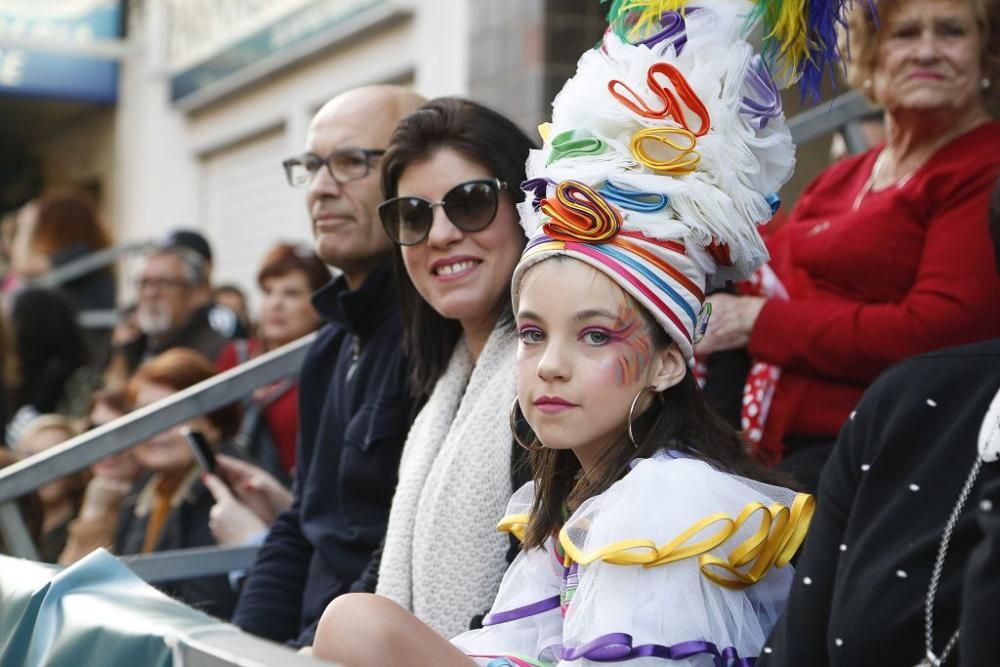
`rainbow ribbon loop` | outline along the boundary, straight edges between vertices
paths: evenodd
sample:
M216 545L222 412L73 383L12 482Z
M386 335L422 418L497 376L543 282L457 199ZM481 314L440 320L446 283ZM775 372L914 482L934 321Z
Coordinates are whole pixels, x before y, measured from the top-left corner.
M677 67L670 63L660 62L651 65L647 73L647 84L649 88L662 104L662 108L655 108L648 103L626 83L616 79L608 82L608 90L621 104L643 118L658 120L670 118L683 128L691 132L697 137L707 133L711 123L707 108L690 86L685 77ZM691 129L685 113L685 108L689 109L700 121L697 131ZM672 90L657 79L658 75L664 75L676 91L676 95ZM628 94L617 91L619 87L624 89Z
M639 163L656 173L668 175L681 175L694 172L700 160L700 155L694 150L697 142L695 135L686 129L669 127L644 128L634 133L630 141L630 150ZM673 153L668 158L654 157L645 144L652 141L662 153L665 146L667 153ZM677 137L685 139L681 142Z
M782 112L782 101L777 87L772 78L764 60L759 55L755 55L747 74L747 82L752 92L752 96L743 96L740 108L740 113L748 118L748 123L754 128L759 130L765 128L769 119L779 117Z
M599 138L573 130L567 130L554 137L552 141L550 154L546 162L546 166L564 158L597 155L606 151L606 144Z
M585 553L572 542L564 526L558 539L571 559L582 566L599 560L611 564L653 567L699 556L699 568L703 576L721 586L732 589L744 589L760 581L772 567L784 567L802 544L815 508L815 498L808 494L797 494L790 508L775 502L768 507L757 501L747 504L735 520L722 512L716 512L696 522L671 541L659 546L650 539L625 540ZM741 543L724 559L708 553L727 541L744 525L758 515L762 518L755 533ZM714 532L704 536L712 528Z
M625 188L608 179L598 190L599 194L603 196L607 201L623 209L644 213L651 213L659 211L667 206L669 199L666 195L659 193L637 191Z
M541 211L551 219L543 225L543 232L553 239L564 241L580 241L588 243L603 243L612 240L621 229L623 220L620 212L593 189L578 181L568 180L558 184L554 197L548 197L541 202Z

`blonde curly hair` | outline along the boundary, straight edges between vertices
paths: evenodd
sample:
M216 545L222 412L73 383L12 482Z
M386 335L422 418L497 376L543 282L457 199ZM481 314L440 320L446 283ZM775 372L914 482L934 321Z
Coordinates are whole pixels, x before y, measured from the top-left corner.
M878 11L874 14L868 2L858 2L853 4L846 17L847 30L841 30L840 45L845 60L847 81L850 86L860 91L870 101L876 105L880 104L871 87L864 87L864 81L873 79L881 31L888 21L909 0L873 0ZM993 82L990 87L982 91L984 106L994 117L1000 109L1000 0L961 0L967 3L976 21L981 37L981 75Z

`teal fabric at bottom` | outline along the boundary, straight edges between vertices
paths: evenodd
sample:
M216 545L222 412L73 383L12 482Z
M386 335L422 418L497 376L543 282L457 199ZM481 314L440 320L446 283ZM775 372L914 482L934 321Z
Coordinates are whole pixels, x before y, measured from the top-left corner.
M62 570L34 562L0 556L0 667L83 667L117 665L141 665L151 667L167 667L172 664L171 651L164 639L197 628L225 624L166 596L144 582L105 550L98 550L75 564Z

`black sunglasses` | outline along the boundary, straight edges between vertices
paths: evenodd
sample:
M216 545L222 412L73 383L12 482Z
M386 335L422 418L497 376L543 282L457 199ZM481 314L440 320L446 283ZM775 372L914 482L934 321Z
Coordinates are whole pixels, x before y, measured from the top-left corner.
M495 219L501 189L506 189L506 184L497 178L467 181L457 185L447 192L438 203L422 197L414 196L395 197L384 202L378 207L380 219L389 238L398 245L409 246L421 243L428 235L433 223L433 208L441 205L450 222L459 229L466 232L481 231Z

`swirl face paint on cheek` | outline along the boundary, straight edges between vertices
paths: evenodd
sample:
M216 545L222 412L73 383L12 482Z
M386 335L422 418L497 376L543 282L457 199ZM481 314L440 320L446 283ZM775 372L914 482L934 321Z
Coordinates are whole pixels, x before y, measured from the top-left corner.
M611 342L621 347L617 357L617 379L620 386L626 386L638 382L643 368L648 364L651 358L651 339L648 330L648 326L634 305L626 301L619 306L618 318L622 324L620 328L608 333Z

